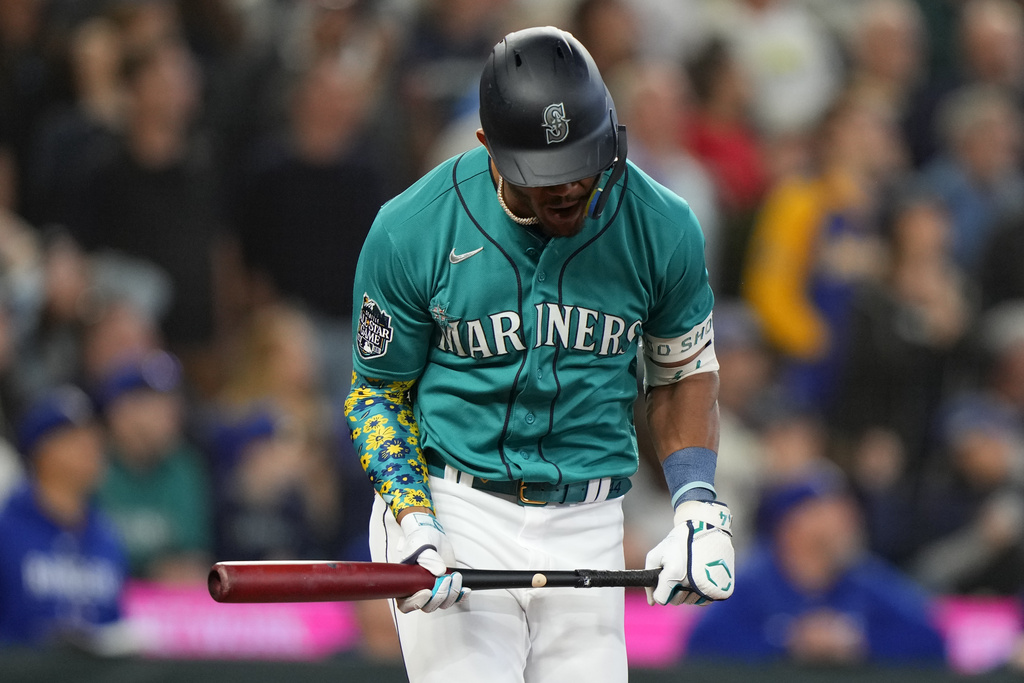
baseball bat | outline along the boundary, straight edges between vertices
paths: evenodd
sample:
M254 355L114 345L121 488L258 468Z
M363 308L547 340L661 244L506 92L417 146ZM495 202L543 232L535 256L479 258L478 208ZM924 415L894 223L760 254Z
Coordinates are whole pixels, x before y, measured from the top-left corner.
M208 586L211 597L220 603L257 603L347 601L407 597L420 590L433 588L436 578L422 566L377 562L310 561L261 561L257 562L218 562L212 566L208 579ZM660 570L566 570L550 571L460 569L452 569L463 575L463 586L474 590L555 587L589 588L594 587L655 587Z

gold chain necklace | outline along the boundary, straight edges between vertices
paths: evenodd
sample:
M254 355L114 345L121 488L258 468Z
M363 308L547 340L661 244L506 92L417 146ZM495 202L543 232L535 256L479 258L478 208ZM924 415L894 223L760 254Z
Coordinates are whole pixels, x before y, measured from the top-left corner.
M513 214L506 204L503 194L503 178L500 174L497 187L497 196L500 205L509 218L518 224L525 226L534 225L538 223L540 220L536 217L523 218Z

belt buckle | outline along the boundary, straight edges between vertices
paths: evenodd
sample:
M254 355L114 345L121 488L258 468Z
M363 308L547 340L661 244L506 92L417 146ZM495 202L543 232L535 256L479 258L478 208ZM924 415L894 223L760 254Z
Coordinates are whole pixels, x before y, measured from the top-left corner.
M521 480L519 483L518 492L518 501L525 506L547 506L547 501L538 501L530 499L525 496L525 491L527 482Z

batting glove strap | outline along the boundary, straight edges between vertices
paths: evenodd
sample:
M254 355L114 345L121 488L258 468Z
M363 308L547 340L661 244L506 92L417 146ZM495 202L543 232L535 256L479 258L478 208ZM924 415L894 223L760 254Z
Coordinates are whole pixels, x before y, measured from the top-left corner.
M727 505L717 501L685 501L676 507L673 519L674 526L678 527L689 521L702 522L708 525L719 528L731 535L732 514Z
M411 612L418 609L424 612L428 613L441 609L446 609L459 602L469 595L471 590L463 587L463 578L461 573L455 572L446 575L438 576L432 589L424 589L408 597L397 601L398 609L404 613Z
M728 598L733 593L734 554L731 535L731 514L724 504L716 502L686 501L678 507L674 516L675 526L665 539L647 555L646 569L662 567L657 587L647 589L648 604L702 604Z

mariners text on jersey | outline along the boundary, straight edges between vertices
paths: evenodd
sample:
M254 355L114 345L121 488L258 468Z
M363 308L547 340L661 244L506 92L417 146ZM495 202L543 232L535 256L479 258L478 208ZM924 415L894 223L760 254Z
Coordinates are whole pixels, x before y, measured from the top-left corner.
M637 320L630 323L617 316L582 307L561 305L549 302L536 304L532 347L553 346L604 355L617 355L625 352L637 337L641 322ZM527 342L523 337L523 323L517 311L503 311L491 315L483 320L446 320L441 332L438 349L464 357L469 356L484 358L516 351L525 351Z

